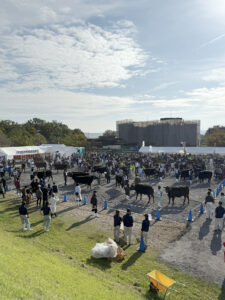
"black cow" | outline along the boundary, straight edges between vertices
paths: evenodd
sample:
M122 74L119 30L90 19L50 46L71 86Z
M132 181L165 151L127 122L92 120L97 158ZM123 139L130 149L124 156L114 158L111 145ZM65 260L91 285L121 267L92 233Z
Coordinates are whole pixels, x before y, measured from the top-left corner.
M58 172L58 170L62 170L67 169L69 165L67 164L69 163L56 163L55 162L54 167Z
M92 171L93 172L101 173L102 174L106 172L107 172L107 167L103 166L93 166Z
M154 168L145 168L144 171L146 178L149 178L149 180L151 176L157 176L159 172Z
M148 204L150 201L152 195L153 201L154 204L154 190L150 185L144 184L137 184L135 185L131 185L130 191L131 190L135 190L136 194L136 200L137 200L139 193L140 195L140 199L142 199L142 194L147 195L149 199Z
M52 181L53 181L52 171L50 170L45 170L47 171L42 171L34 172L34 175L38 177L39 179L43 179L48 178L50 180L51 177Z
M180 174L181 179L186 180L186 178L189 178L189 170L182 170Z
M166 192L168 195L169 200L169 204L170 204L170 200L172 197L172 203L174 206L174 198L176 197L180 197L184 196L184 200L183 205L184 205L187 197L188 201L188 205L189 203L189 187L187 186L170 186L172 187L167 186L166 188L165 186Z
M205 179L207 179L209 184L211 181L212 175L212 171L203 170L205 171L200 171L198 177L200 181L200 182L204 182Z
M123 175L117 175L115 176L116 184L116 188L118 186L123 188L124 186L124 184Z
M76 181L76 177L81 176L86 176L90 174L87 172L69 172L68 175L70 178L71 176L73 180Z
M204 170L200 169L202 168L194 168L194 174L195 178L198 178L199 177L199 173Z
M43 168L46 169L47 167L47 163L45 162L35 162L35 165L37 169Z
M75 182L81 184L85 184L89 186L90 186L90 190L91 189L91 185L94 179L99 179L95 176L91 175L87 175L85 176L77 176L75 180Z

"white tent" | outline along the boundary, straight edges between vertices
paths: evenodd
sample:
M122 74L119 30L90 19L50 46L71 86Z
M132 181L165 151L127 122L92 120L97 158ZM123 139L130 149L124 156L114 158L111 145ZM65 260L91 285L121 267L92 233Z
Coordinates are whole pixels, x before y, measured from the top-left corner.
M61 154L61 156L70 156L74 153L77 153L77 148L75 147L70 146L66 146L63 144L43 144L39 147L41 147L47 152L52 154L56 154L56 152Z
M46 152L39 146L24 146L22 147L4 147L0 148L0 156L3 156L7 158L5 159L13 159L14 156L25 156L27 155L42 154Z
M152 153L152 146L142 146L139 150L139 152L144 153Z

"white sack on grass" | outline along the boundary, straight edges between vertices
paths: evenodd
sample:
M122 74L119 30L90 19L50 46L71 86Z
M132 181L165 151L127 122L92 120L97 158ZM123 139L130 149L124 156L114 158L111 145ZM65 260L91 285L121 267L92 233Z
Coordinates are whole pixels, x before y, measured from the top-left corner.
M117 256L117 252L118 248L117 244L111 239L109 238L103 243L97 243L93 249L92 248L91 253L92 257L97 258L112 258Z
M121 221L120 230L124 231L124 223L122 222Z

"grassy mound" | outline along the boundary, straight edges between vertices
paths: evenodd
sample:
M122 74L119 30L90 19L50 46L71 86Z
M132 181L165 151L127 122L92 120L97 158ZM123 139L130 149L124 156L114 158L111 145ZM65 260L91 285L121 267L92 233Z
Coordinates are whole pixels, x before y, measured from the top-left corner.
M28 232L22 232L18 211L19 199L12 199L9 194L7 199L0 200L0 281L1 299L125 299L163 299L163 293L158 296L150 295L146 273L156 269L187 286L176 285L175 289L179 292L172 292L165 299L225 299L225 296L217 285L211 284L179 272L160 263L156 259L157 253L150 249L145 253L137 252L137 244L126 249L127 257L121 262L114 262L103 259L95 260L90 257L90 251L97 242L103 242L111 233L100 230L95 226L91 218L84 219L77 217L59 215L56 219L53 219L49 232L43 232L42 227L42 218L35 207L29 208L31 225L34 231Z

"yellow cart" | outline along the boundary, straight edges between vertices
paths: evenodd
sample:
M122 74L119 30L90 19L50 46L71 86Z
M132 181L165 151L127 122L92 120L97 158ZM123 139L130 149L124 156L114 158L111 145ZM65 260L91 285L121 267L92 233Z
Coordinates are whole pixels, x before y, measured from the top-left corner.
M150 285L150 290L156 292L162 291L166 291L164 296L164 300L165 299L168 289L172 289L170 287L175 283L177 282L173 280L160 272L156 270L154 270L146 275L150 276L149 277ZM178 292L175 290L174 290L174 291Z

